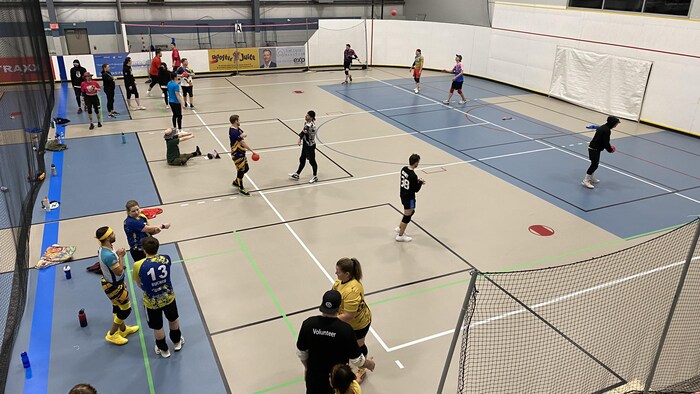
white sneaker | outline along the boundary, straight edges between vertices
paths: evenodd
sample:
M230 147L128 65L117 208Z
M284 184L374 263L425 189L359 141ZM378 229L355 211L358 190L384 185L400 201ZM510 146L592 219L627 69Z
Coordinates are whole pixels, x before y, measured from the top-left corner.
M160 355L163 358L168 358L172 355L171 354L169 350L163 351L158 348L156 344L155 349L155 351L156 355Z
M451 102L448 100L443 100L444 105L445 104L449 104Z
M414 93L417 94L419 93L419 89L418 88L414 88Z
M295 180L299 180L299 175L295 173L290 173L289 176L290 179Z
M398 235L397 233L395 240L398 242L411 242L412 240L412 238L404 234L405 235Z
M181 129L179 130L178 131L178 135L181 136L188 136L193 134L190 132L185 131Z
M161 95L161 98L164 98L165 96L165 95L163 92Z
M313 184L314 183L318 182L318 178L317 176L313 176L310 180L309 183Z
M596 184L600 182L600 180L592 176L591 177L590 182L594 184Z
M594 185L587 179L585 179L581 181L581 184L585 187L589 189L594 189Z
M176 351L176 352L181 350L183 345L184 345L185 339L184 341L184 336L181 336L181 338L179 342L174 344L174 351Z
M147 90L147 96L151 96L151 90Z
M144 106L138 106L137 109L140 110L146 110L146 107Z
M462 100L461 100L460 99L459 104L464 104L468 101Z

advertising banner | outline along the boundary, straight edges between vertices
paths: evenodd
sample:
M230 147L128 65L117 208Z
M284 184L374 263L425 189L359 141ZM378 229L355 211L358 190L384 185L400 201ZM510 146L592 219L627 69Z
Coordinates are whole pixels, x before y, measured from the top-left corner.
M94 62L97 73L96 77L100 79L101 75L102 65L105 64L109 64L111 73L115 77L120 77L124 75L122 73L124 60L127 56L127 54L121 53L117 53L113 54L93 54ZM132 70L133 68L133 57L132 60Z
M271 48L273 53L275 54L276 66L279 67L301 67L306 65L306 51L304 46L299 46L297 47L285 47ZM263 50L265 50L261 48L261 56Z
M259 48L241 48L237 49L233 48L228 49L212 49L208 50L209 60L209 71L215 72L218 71L228 71L243 70L258 69L260 65L259 62Z
M30 81L38 81L43 79L41 72L37 64L34 63L34 59L30 57L25 58L19 57L9 57L5 58L0 58L0 83L12 83Z

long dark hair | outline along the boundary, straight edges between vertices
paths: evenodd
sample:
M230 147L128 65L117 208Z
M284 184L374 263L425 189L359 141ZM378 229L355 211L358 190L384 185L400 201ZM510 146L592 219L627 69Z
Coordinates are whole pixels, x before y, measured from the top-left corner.
M356 377L349 365L337 364L332 368L331 375L331 382L332 388L338 390L341 394L345 394Z
M123 66L123 67L127 67L129 62L131 61L131 57L127 57L124 59Z
M356 258L348 258L346 257L339 260L338 259L337 266L342 272L350 274L352 279L356 279L357 281L361 281L362 277L362 271L360 263Z

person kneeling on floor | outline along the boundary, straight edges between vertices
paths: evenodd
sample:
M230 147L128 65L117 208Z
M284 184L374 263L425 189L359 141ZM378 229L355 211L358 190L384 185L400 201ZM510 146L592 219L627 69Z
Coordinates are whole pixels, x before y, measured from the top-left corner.
M195 152L186 154L181 154L178 146L180 142L188 140L194 137L192 134L187 132L179 133L175 129L169 128L165 130L164 136L166 143L166 158L169 165L178 166L184 166L190 158L202 155L199 146L197 146Z

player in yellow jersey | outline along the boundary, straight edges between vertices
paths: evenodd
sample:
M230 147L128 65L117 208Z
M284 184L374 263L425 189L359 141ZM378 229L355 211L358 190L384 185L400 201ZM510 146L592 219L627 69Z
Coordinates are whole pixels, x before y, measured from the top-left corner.
M361 394L362 392L361 388L350 366L346 364L336 364L331 371L330 378L331 386L334 390L334 394Z
M415 58L410 70L411 70L416 86L413 92L417 94L420 92L420 78L422 71L424 63L424 59L421 49L416 49Z
M334 283L332 288L340 293L342 298L342 302L339 311L338 318L350 324L353 330L362 354L366 357L368 353L368 349L365 343L365 338L370 328L372 316L371 312L364 299L364 289L361 283L362 275L361 263L355 258L341 258L336 264L336 275L338 279ZM357 376L360 383L366 371L364 368L359 368Z

